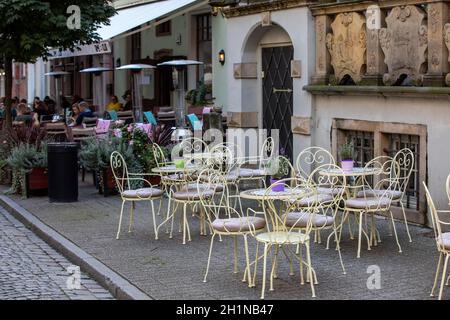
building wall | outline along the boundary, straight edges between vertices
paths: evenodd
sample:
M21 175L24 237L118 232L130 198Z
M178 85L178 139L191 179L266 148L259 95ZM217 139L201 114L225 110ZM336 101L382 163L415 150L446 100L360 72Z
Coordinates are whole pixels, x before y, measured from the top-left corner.
M400 124L425 125L427 130L427 150L420 150L421 154L426 153L427 163L427 181L430 191L439 207L447 207L448 199L445 193L445 181L450 171L450 164L447 160L450 156L450 143L447 137L450 131L448 99L435 99L367 96L315 96L315 113L313 133L315 144L327 148L331 148L332 124L334 118L342 119L363 120L394 123L394 131L396 126L400 128Z
M262 92L261 69L261 41L266 46L275 45L286 41L285 33L287 34L294 48L294 60L301 60L301 78L293 78L294 88L294 116L303 117L311 117L312 111L312 96L301 89L307 84L314 71L314 26L312 17L307 7L301 7L292 9L271 12L271 19L274 27L261 28L261 14L246 15L227 19L222 22L219 17L214 19L214 37L217 37L217 30L226 35L220 35L217 42L226 48L227 64L222 68L216 59L213 58L215 74L215 88L216 104L221 105L230 113L238 113L255 112L252 118L257 117L257 126L261 127L262 121ZM234 79L234 63L257 63L257 79ZM294 134L294 156L304 148L311 144L310 136ZM273 33L265 33L276 26L280 27ZM225 78L219 79L222 74L226 74ZM242 123L237 126L248 126ZM218 45L213 48L218 50Z
M224 112L226 112L228 108L228 95L226 90L228 81L232 74L228 74L228 65L233 63L228 54L230 52L227 40L228 25L227 20L220 14L217 15L212 17L212 27L213 39L212 43L213 49L212 48L213 56L212 58L213 62L213 97L215 97L215 104L223 108ZM226 60L225 65L222 66L218 61L218 53L223 49L226 54Z

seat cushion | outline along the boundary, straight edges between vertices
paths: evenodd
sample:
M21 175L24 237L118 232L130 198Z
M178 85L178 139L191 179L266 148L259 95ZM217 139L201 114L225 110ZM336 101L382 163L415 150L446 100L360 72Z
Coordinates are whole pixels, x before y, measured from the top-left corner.
M214 190L217 192L222 192L224 188L223 189L223 185L219 184L212 184L208 185L206 184L204 185L200 185L200 187L203 191L204 190L208 188L212 190L213 192ZM186 186L182 188L182 191L196 191L199 189L197 184L195 183L191 183Z
M401 198L403 192L395 190L391 190L387 191L388 190L373 189L375 190L371 190L359 191L357 195L358 198L371 197L379 197L383 196L392 197L392 200L397 200Z
M266 175L264 170L260 169L253 169L245 168L241 168L239 171L239 177L242 178L258 177L262 177ZM235 173L234 171L233 174Z
M214 220L212 224L212 228L217 231L222 232L246 232L250 231L250 225L253 225L252 230L259 230L265 228L266 224L265 219L258 217L244 217L242 218L218 219Z
M378 208L382 209L386 209L390 206L391 202L390 198L382 197L380 198L357 198L349 199L345 201L346 207L354 209L366 209L373 210Z
M198 190L181 190L183 191L178 191L173 194L173 198L177 200L186 201L199 201L201 197L204 198L211 198L214 194L215 193L211 190L205 190L199 194Z
M322 204L333 201L333 196L329 194L321 193L309 197L291 201L291 203L296 205L300 207L306 207L313 206L319 204L317 203Z
M437 240L440 246L441 246L446 250L450 250L450 232L446 232L448 233L443 233Z
M328 194L335 196L341 194L343 194L343 188L331 188L319 187L317 189L319 193Z
M289 213L283 215L282 218L284 220L287 227L304 228L307 226L308 222L312 219L311 223L313 227L327 227L333 225L334 221L333 217L320 214L315 214L312 218L310 213L306 212L291 212Z
M143 188L141 189L131 190L127 190L122 193L122 196L126 198L133 199L146 199L150 198L159 197L163 195L165 191L155 188Z

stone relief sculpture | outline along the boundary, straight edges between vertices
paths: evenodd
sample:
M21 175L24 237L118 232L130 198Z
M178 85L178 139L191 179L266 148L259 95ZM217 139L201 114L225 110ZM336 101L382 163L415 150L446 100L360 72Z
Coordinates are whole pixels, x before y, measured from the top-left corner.
M445 43L450 53L450 23L448 23L444 25L444 37ZM445 82L447 86L450 86L450 73L446 75ZM450 54L448 60L450 61Z
M339 84L346 75L350 76L356 83L360 82L364 73L366 45L366 36L365 19L363 15L355 12L339 13L331 25L332 33L327 34L326 39L327 47L330 53L331 59L331 64L334 70L335 81Z
M388 67L388 71L383 77L383 82L387 85L393 85L398 81L402 75L406 75L410 77L412 84L417 85L422 84L423 76L426 71L427 66L426 62L427 56L427 32L426 13L421 9L415 6L409 5L407 6L394 7L386 19L387 27L380 30L379 34L381 47L385 56L385 62Z

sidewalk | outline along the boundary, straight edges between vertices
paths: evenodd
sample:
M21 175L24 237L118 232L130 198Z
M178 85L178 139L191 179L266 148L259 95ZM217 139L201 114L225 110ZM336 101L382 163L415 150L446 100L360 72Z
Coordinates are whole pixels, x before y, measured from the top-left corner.
M169 239L168 235L162 232L158 241L154 240L153 229L149 212L149 204L137 204L135 218L135 229L133 233L127 233L128 214L124 215L124 222L120 241L115 239L121 202L119 196L103 197L88 181L79 185L79 202L68 204L50 204L47 197L35 197L24 200L14 196L10 197L38 218L127 279L154 299L234 299L238 300L259 299L263 271L259 270L257 287L251 289L241 282L243 266L243 250L240 250L240 274L233 274L233 244L231 239L224 238L223 243L215 242L208 283L202 282L207 260L210 237L200 236L197 218L190 219L192 242L182 246L182 235L175 231L173 239ZM404 226L397 222L397 228L403 253L398 253L394 238L388 235L387 221L380 220L378 224L383 242L369 252L363 247L361 259L356 259L357 241L349 239L348 233L343 232L342 253L347 272L347 276L342 274L336 250L326 250L324 244L313 244L311 251L313 264L316 270L319 283L316 287L317 299L430 299L429 295L433 282L438 255L430 229L410 226L414 243L408 242ZM299 275L289 276L289 269L287 261L281 257L279 265L279 279L275 279L275 291L266 293L266 299L311 299L310 286L300 286ZM367 281L371 274L367 273L368 267L376 264L381 269L381 290L371 290L367 289ZM252 239L250 255L255 253L255 245ZM450 299L450 290L446 291L444 298ZM247 203L254 207L255 203Z
M67 268L72 265L68 260L51 248L12 216L0 207L0 300L19 299L74 300L108 300L113 299L110 293L99 285L93 280L83 273L81 274L80 289L70 289L67 285L68 273Z

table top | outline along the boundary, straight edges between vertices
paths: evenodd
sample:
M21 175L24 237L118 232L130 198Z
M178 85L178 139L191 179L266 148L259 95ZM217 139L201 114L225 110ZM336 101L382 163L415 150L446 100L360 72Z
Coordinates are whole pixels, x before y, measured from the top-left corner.
M352 171L345 171L334 169L324 170L320 171L321 176L322 175L337 176L354 177L358 177L372 175L376 175L380 173L380 170L375 168L354 167Z
M247 190L240 192L240 196L242 199L257 200L271 199L280 200L288 200L292 198L299 197L306 195L308 191L304 189L292 188L285 188L285 190L279 192L271 191L267 191L267 189L257 189Z
M176 165L170 165L162 167L157 167L152 169L152 172L157 173L169 174L176 173L190 172L197 171L202 169L202 166L197 165L193 164L188 164L183 168L177 168Z

